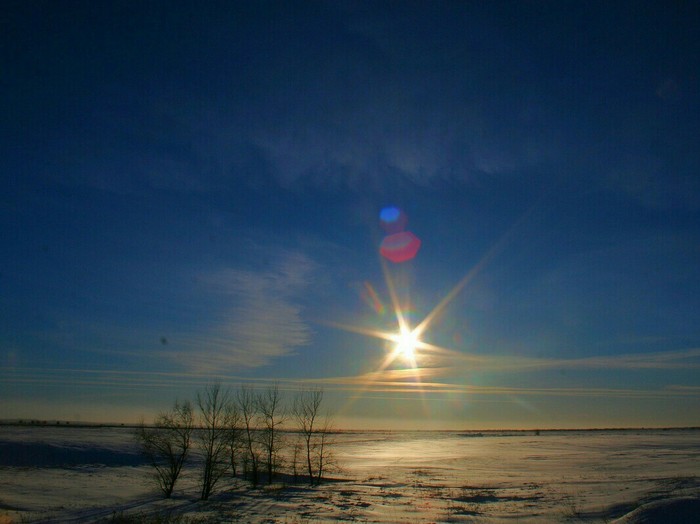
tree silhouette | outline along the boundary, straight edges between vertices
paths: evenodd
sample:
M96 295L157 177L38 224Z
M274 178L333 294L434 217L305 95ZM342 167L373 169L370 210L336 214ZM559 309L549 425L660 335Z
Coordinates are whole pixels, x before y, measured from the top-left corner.
M142 447L144 453L155 470L155 477L159 487L166 498L170 497L190 449L191 439L194 428L194 416L191 403L187 401L181 404L176 401L172 410L158 415L155 420L153 428L148 428L143 424L137 429L136 437Z
M280 445L278 435L278 427L284 423L286 419L278 384L276 384L261 392L257 397L258 411L262 424L261 442L266 455L266 463L268 479L268 484L272 483L278 453Z
M298 429L302 436L305 448L308 475L310 484L317 483L321 481L328 454L330 424L328 416L321 418L321 407L323 399L323 390L319 388L301 390L295 398L292 413Z
M244 437L247 450L246 458L251 470L251 482L255 487L258 483L258 468L259 460L258 445L256 439L256 430L255 426L258 404L254 391L248 386L243 385L238 391L236 397L236 402L243 426Z
M197 393L197 402L200 412L200 421L201 429L199 435L199 444L204 460L201 481L201 500L207 500L216 484L228 469L229 464L227 455L230 442L230 418L231 414L229 390L222 390L221 384L212 384L205 387L203 391Z

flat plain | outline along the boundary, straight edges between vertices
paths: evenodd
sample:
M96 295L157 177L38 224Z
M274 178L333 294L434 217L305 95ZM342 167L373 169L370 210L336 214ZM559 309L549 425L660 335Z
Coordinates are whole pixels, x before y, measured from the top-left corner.
M198 501L198 471L196 455L186 467L171 499L163 499L153 482L151 468L141 455L130 427L12 426L0 426L0 522L239 522L262 523L287 522L615 522L686 522L700 514L700 429L640 430L445 432L416 432L350 431L333 434L334 467L323 484L312 487L287 475L254 490L243 479L227 476L218 485L209 501Z

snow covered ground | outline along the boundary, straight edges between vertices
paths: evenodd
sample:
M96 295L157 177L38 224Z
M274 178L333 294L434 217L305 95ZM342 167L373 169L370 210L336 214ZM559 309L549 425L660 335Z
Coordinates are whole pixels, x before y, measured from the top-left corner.
M226 478L208 502L197 501L197 469L193 464L186 468L171 500L163 500L150 478L151 468L143 461L129 428L103 428L0 426L0 522L69 522L166 520L165 515L180 522L384 522L608 522L618 520L623 523L700 521L700 430L678 430L535 432L352 432L335 435L334 451L342 470L332 474L333 479L314 489L299 483L276 484L266 489L250 489L242 480Z

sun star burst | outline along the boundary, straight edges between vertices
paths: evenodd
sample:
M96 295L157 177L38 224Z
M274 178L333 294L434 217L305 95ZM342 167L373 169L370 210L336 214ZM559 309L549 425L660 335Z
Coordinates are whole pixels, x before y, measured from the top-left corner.
M416 356L416 351L420 341L415 331L404 327L400 331L396 336L396 350L397 354L407 361L411 362L415 362Z

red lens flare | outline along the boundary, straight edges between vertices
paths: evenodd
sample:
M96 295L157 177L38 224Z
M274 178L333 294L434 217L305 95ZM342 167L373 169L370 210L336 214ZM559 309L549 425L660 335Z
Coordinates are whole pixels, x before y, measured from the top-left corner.
M416 255L422 243L410 230L390 235L384 238L380 247L380 252L382 256L395 263L401 263L413 259Z

